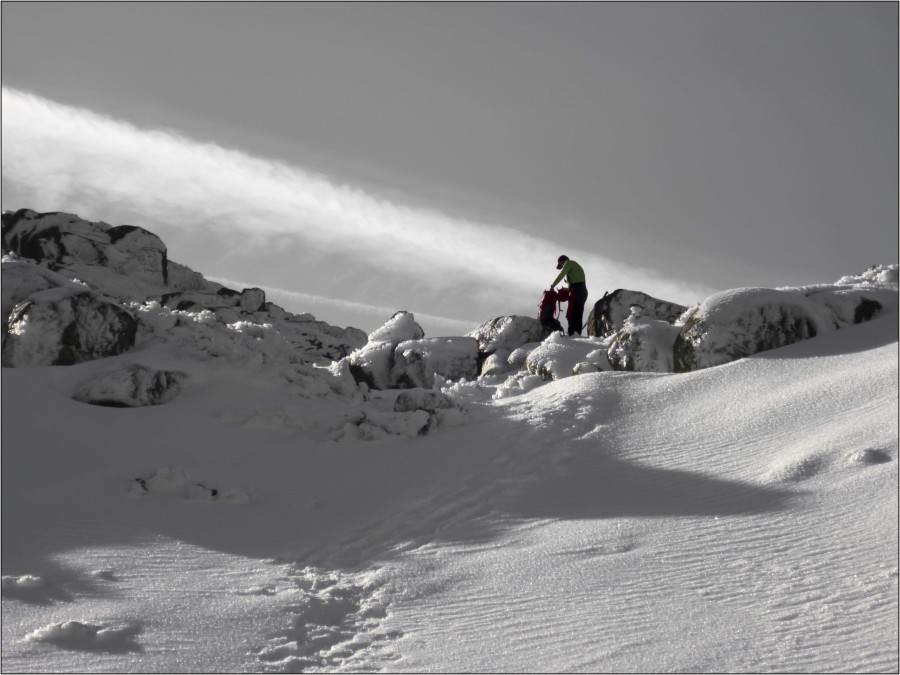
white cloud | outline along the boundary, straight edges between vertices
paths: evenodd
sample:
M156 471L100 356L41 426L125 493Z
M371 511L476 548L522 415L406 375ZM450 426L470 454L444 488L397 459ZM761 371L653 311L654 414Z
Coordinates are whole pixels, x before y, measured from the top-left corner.
M120 224L125 217L159 234L171 249L175 240L181 247L177 259L204 274L260 278L254 285L296 286L318 297L327 293L368 303L425 306L432 315L454 316L479 323L504 313L533 313L541 291L553 280L555 258L563 252L580 261L586 269L593 299L618 287L635 288L673 301L696 302L711 290L663 278L650 269L635 268L579 248L576 240L561 245L499 224L481 223L391 201L306 169L193 140L171 131L147 130L82 109L58 104L30 94L3 88L3 125L4 207L67 211ZM565 231L552 234L566 240ZM13 204L8 199L29 200Z

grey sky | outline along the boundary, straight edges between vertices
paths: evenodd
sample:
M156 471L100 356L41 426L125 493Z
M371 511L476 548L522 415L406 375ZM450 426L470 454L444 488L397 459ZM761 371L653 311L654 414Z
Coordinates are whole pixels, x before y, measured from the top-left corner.
M473 218L490 218L560 244L547 252L549 275L559 251L586 250L714 289L830 282L875 263L896 262L898 254L898 5L894 3L591 3L580 4L154 3L6 3L2 5L2 73L4 86L109 115L148 128L167 127L196 138L316 169L379 193ZM3 208L32 205L12 203L4 190ZM611 288L592 288L592 301Z

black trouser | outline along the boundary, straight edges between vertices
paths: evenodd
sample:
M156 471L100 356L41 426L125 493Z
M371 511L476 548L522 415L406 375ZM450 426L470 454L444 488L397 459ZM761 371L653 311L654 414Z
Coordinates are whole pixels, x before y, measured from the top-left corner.
M588 292L585 282L570 284L570 296L569 300L570 310L567 314L568 326L568 335L582 334L584 309L588 296Z

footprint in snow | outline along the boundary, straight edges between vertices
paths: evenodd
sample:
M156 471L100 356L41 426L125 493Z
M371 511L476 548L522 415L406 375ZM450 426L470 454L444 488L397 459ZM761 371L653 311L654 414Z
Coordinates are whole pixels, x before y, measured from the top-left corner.
M300 601L288 609L292 616L289 629L269 640L269 645L258 652L259 659L264 662L266 671L297 672L310 668L338 669L343 667L363 671L379 670L371 660L393 659L393 655L382 653L383 644L400 636L400 632L380 630L380 622L387 616L387 604L381 583L370 574L348 574L324 571L308 567L299 572L296 579L296 588L300 594Z

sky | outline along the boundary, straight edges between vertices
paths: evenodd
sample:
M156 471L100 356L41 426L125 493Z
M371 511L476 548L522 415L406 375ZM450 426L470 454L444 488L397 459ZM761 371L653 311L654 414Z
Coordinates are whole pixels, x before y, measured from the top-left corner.
M141 225L161 236L172 258L216 280L261 287L285 309L372 331L399 309L414 311L430 336L458 334L502 314L536 315L541 292L555 279L555 258L564 253L584 264L591 305L607 291L625 287L688 306L726 288L827 283L898 258L898 5L886 3L2 3L2 208L70 211L90 220Z

